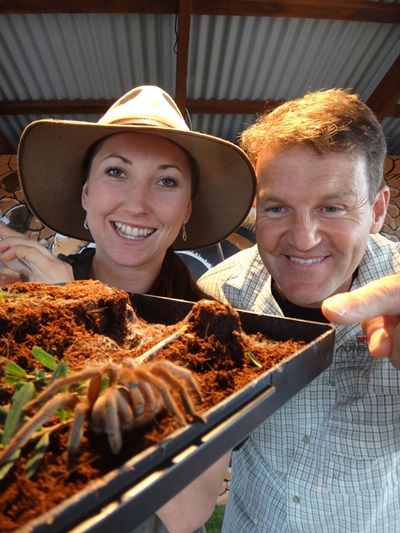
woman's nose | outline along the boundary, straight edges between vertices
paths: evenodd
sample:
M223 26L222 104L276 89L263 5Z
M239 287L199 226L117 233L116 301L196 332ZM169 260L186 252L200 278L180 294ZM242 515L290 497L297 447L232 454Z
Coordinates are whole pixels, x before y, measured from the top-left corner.
M148 189L145 185L138 183L134 183L131 187L129 191L124 198L125 205L127 209L137 212L147 211L151 202L149 193Z

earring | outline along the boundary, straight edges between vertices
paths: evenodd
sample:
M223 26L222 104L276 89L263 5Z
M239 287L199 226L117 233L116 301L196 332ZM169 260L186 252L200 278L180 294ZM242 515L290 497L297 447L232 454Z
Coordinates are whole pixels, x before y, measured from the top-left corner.
M83 223L83 227L87 230L89 229L89 225L87 215L86 215Z
M185 241L187 240L186 225L184 224L182 224L182 240Z

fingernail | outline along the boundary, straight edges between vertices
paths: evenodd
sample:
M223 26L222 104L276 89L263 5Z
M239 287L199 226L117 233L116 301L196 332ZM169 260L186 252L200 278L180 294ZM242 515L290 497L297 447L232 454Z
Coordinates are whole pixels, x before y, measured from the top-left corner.
M341 294L337 294L327 299L324 303L329 310L340 316L345 316L348 312L349 308L347 299L345 295Z
M369 344L369 349L372 354L379 355L389 355L390 351L390 343L387 347L387 342L390 338L386 330L381 328L372 333L369 339L368 346Z

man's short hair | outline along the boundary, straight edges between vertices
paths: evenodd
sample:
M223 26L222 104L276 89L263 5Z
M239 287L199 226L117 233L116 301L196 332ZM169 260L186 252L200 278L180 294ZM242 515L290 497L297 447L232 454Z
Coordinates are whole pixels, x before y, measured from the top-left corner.
M260 152L267 148L283 149L288 146L301 144L308 145L321 155L325 152L333 152L346 153L350 155L364 155L366 159L369 182L369 199L372 204L378 191L384 184L383 170L386 153L386 140L381 126L377 118L370 108L356 96L343 89L328 89L309 93L301 98L290 100L280 105L271 112L264 114L241 134L241 146L247 153L255 168Z

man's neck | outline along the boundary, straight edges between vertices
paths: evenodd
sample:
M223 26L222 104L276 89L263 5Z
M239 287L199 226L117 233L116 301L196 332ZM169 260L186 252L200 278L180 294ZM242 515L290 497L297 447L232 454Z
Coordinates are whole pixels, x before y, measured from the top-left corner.
M324 322L328 322L328 321L323 314L320 307L316 308L311 308L307 307L299 306L289 301L283 294L279 289L275 281L272 278L271 285L272 294L278 304L284 315L287 317L311 321Z

